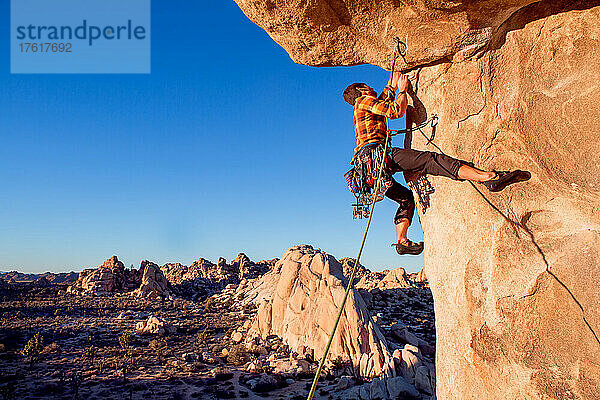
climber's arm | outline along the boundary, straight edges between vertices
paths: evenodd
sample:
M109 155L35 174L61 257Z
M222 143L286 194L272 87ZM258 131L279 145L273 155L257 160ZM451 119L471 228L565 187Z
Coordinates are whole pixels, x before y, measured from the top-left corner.
M401 74L395 77L392 77L389 79L395 78L395 81L393 83L393 87L399 89L398 98L397 96L396 102L401 110L401 114L400 117L404 115L406 111L408 106L408 102L407 93L410 83L408 76L404 74Z
M407 103L406 93L400 94L399 98L394 101L394 94L390 89L386 87L383 94L387 91L391 93L387 96L390 96L389 100L383 100L378 98L367 96L360 97L357 101L356 107L361 110L371 112L378 115L383 115L390 119L394 119L402 117L406 111Z
M381 94L377 99L373 97L367 96L362 97L357 100L357 107L362 110L385 116L390 119L394 119L402 117L406 111L408 104L406 93L408 89L409 81L406 75L400 73L396 73L391 76L387 86L383 90ZM396 88L400 89L399 97L395 100L395 93Z

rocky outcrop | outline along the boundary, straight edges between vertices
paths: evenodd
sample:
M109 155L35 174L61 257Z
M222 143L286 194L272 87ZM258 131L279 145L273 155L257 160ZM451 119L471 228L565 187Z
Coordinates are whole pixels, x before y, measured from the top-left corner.
M484 49L492 42L499 28L514 12L535 1L531 0L446 1L442 0L416 1L407 3L390 1L386 2L354 0L322 0L309 2L293 1L284 2L272 1L236 0L241 9L251 20L264 29L278 43L286 49L295 62L315 66L353 65L367 63L389 67L395 37L400 37L409 47L404 68L433 64L440 61L466 57Z
M425 272L425 268L423 267L415 274L411 274L411 276L410 277L413 282L420 283L427 283L427 278Z
M258 313L250 329L264 338L273 334L283 338L293 351L300 352L305 351L300 347L308 347L314 350L314 354L322 354L336 318L337 311L344 295L347 280L342 273L342 266L335 258L309 246L296 246L288 250L272 271L263 277L257 287L261 294L254 297L260 299ZM351 362L357 375L368 377L395 374L394 364L385 339L379 329L372 321L364 303L358 292L352 290L330 350L330 359L339 358Z
M257 263L252 262L244 253L239 253L237 257L231 263L232 268L238 271L238 276L240 280L245 279L253 279L257 278L261 276L270 270L274 264L272 261L261 261Z
M129 277L130 270L126 271L122 262L118 260L117 256L113 256L105 261L102 266L96 269L85 269L80 273L77 281L66 290L70 293L80 293L107 294L117 292L121 292L127 290L127 284L133 280Z
M256 263L252 261L244 253L240 253L229 265L224 258L219 258L217 265L208 260L201 258L189 266L186 266L179 263L167 263L160 268L168 281L172 286L173 291L179 295L186 297L206 297L225 287L230 284L238 284L241 280L254 279L261 276L272 268L277 259L264 261L260 261Z
M149 261L143 261L140 268L142 271L142 276L140 286L132 293L138 297L152 298L161 297L170 297L169 287L169 283L162 272L159 266Z
M568 399L593 399L600 391L600 271L597 264L600 257L600 143L597 138L600 67L600 7L597 1L542 1L400 2L344 1L282 2L237 0L242 10L288 51L296 62L312 65L348 65L368 62L389 68L393 37L399 36L408 43L407 63L400 67L413 70L409 124L423 122L434 113L440 117L437 130L424 132L435 136L433 143L417 132L404 145L423 150L441 151L486 169L525 169L532 173L531 181L491 194L481 187L437 177L426 177L433 190L419 210L425 234L425 272L435 299L437 343L437 398L484 399Z
M342 265L343 275L348 279L350 278L353 269L357 259L346 257L339 259L339 261ZM363 278L371 273L371 271L359 263L356 268L354 280L354 285Z
M143 261L140 266L139 270L125 268L122 262L118 260L117 256L113 256L105 261L102 266L95 269L85 269L80 273L77 281L72 285L67 288L67 293L75 294L94 295L108 295L118 293L128 293L140 297L170 297L169 285L167 280L159 267L154 263L147 261Z
M393 270L385 270L381 272L374 272L368 271L362 275L362 277L356 284L356 289L365 289L370 290L375 288L384 289L390 289L407 288L411 286L411 283L408 279L406 272L403 268L397 268Z

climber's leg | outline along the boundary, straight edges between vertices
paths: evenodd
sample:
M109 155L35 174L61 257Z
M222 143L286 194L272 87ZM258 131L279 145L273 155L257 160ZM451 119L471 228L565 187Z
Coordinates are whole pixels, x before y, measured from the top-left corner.
M494 193L502 190L509 185L530 179L531 175L529 172L520 170L508 171L484 171L473 167L470 163L453 158L444 154L410 149L392 148L392 163L391 167L394 172L403 171L417 172L434 175L447 177L457 180L468 180L474 182L481 183Z
M461 179L458 174L460 167L468 163L443 154L426 151L420 151L412 149L392 148L392 168L395 172L402 171L419 172L432 175L443 176L457 180Z
M397 243L404 243L408 240L407 237L407 232L410 225L410 221L406 218L402 218L397 224L396 222L396 233Z
M392 186L386 191L385 195L399 204L397 211L394 218L394 222L396 225L396 233L397 241L392 245L396 247L397 254L420 254L423 250L423 243L414 243L407 238L407 232L414 214L415 204L412 191L393 180Z
M492 171L492 172L483 171L479 169L464 164L459 167L457 175L459 179L463 180L467 180L479 183L482 182L488 181L496 177L496 173Z

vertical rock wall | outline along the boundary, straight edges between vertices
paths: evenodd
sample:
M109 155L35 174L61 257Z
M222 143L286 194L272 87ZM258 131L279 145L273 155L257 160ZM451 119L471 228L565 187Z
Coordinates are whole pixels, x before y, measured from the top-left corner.
M599 111L600 45L600 8L562 13L529 22L533 8L516 15L503 27L507 32L501 43L477 59L439 65L421 70L416 75L416 105L411 117L419 122L427 114L436 113L441 117L435 141L447 153L488 169L526 169L533 173L531 181L493 195L481 187L429 176L435 191L431 197L431 206L421 218L426 240L426 271L434 296L436 317L438 398L443 399L600 399L600 168ZM438 151L416 132L412 144L414 148Z

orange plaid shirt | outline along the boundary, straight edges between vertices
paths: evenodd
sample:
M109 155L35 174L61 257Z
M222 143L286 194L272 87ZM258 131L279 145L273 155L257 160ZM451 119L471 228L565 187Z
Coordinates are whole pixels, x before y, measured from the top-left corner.
M383 143L387 135L386 117L390 119L400 118L403 114L402 110L399 104L395 102L395 92L387 85L378 98L368 95L364 95L357 98L354 105L354 119L356 142L354 157L362 147L368 144L375 143Z

